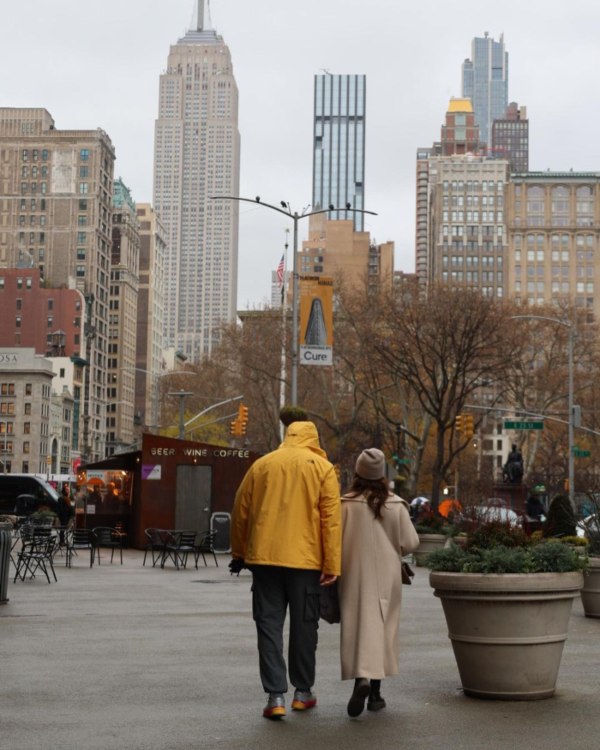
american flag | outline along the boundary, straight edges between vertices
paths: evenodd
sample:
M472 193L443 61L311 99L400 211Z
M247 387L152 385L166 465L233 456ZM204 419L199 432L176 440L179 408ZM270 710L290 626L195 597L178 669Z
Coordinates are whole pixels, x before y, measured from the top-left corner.
M281 259L278 265L276 270L277 278L279 286L283 285L284 271L284 255L282 255Z

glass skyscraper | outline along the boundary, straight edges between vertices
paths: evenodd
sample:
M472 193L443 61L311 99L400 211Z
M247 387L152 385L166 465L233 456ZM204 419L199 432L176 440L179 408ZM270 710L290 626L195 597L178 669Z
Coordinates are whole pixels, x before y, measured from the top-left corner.
M315 76L313 160L313 191L312 204L314 209L327 207L333 205L337 209L350 204L352 208L364 209L365 139L366 75L339 75L325 74ZM355 231L364 231L364 215L336 209L327 216L331 219L353 219Z
M165 275L165 343L195 361L209 354L218 342L221 323L235 321L237 302L238 237L238 202L211 200L211 196L239 194L240 142L238 127L238 93L229 50L222 38L204 24L204 1L198 0L198 26L188 31L170 50L166 71L160 76L159 111L155 129L154 175L154 206L166 230Z
M497 43L485 33L484 38L477 37L472 40L472 54L471 59L466 59L462 66L462 96L470 99L473 105L475 120L479 128L480 141L490 146L493 121L504 117L508 103L508 54L505 49L503 34Z

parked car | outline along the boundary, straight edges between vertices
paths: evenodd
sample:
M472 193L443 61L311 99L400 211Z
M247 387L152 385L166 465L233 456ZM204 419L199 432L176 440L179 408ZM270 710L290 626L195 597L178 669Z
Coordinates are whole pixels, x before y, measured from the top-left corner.
M40 502L46 503L51 510L57 513L59 505L59 497L57 491L42 478L30 474L0 474L0 515L16 517L29 515L35 511Z

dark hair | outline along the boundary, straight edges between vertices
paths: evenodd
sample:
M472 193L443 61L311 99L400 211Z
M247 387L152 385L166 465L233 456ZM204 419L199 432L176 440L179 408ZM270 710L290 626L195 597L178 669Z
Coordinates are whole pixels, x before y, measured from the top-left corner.
M282 423L287 427L291 424L298 421L307 421L308 417L307 411L303 407L286 405L280 409L279 416Z
M365 495L369 507L373 513L375 518L381 518L381 510L387 500L391 495L388 485L388 480L384 478L373 480L365 479L355 474L352 484L348 493L352 497L356 497L360 495Z

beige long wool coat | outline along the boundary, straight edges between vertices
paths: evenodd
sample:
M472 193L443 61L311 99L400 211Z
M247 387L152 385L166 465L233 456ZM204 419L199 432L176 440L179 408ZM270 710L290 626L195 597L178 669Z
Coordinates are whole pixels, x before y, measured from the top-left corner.
M338 583L341 614L341 663L342 679L362 678L379 679L398 673L400 611L402 594L401 557L415 550L419 544L418 536L410 519L407 503L396 495L391 495L382 510L382 519L376 519L363 496L342 498L343 539L342 544L342 575Z

